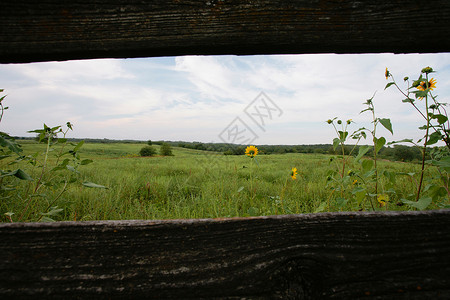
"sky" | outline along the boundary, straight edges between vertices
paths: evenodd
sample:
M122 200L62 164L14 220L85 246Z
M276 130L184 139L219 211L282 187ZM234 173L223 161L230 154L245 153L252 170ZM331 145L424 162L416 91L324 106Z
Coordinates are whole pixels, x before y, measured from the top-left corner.
M361 127L371 127L372 115L359 112L366 107L363 103L375 94L373 99L377 116L391 119L394 135L381 128L377 133L390 141L410 138L419 139L422 132L417 128L425 123L410 105L402 102L404 96L394 87L384 89L389 81L384 77L386 66L401 87L406 89L403 77L418 78L421 68L429 66L438 72L431 74L437 81L435 92L441 102L448 102L450 94L450 53L435 54L363 54L343 55L329 54L250 56L192 56L122 59L107 59L21 64L0 64L0 88L5 90L4 106L8 106L0 125L0 130L14 136L35 136L27 131L42 128L44 123L53 127L71 122L74 126L68 137L83 138L217 142L228 142L246 144L331 144L335 134L334 128L325 121L337 117L343 120L353 119L353 123L348 128L350 132Z

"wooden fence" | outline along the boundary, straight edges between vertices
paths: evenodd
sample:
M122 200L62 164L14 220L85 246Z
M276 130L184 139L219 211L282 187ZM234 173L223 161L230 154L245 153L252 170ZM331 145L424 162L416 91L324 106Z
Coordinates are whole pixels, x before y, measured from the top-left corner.
M450 299L450 210L423 212L335 213L228 219L192 220L33 223L0 224L0 297L6 299L73 298L238 299L359 299ZM404 1L274 0L239 1L235 0L155 0L151 1L101 0L52 0L41 1L2 1L0 8L0 62L5 63L92 58L203 54L357 53L372 52L444 52L450 50L450 2L446 0L436 1Z

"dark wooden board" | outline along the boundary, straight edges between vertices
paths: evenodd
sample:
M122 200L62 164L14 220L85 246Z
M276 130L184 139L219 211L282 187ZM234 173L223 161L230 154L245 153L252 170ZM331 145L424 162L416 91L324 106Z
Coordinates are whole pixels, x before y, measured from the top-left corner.
M92 0L49 0L45 1L17 0L12 1L4 0L0 8L0 63L25 62L90 58L120 58L199 54L275 54L298 53L367 53L392 52L403 53L426 52L450 52L450 0L441 0L425 2L419 1L380 0L374 1L314 0L158 0Z
M445 211L368 213L334 213L231 219L143 221L120 221L0 224L0 299L33 298L97 298L120 299L126 298L171 299L413 299L450 299L450 210Z

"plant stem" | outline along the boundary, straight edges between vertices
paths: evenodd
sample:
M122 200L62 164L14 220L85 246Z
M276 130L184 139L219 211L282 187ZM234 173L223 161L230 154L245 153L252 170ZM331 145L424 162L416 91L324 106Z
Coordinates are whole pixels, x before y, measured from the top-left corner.
M51 140L51 136L49 133L47 144L44 160L40 177L37 183L35 188L34 193L38 190L39 187L46 169L47 162L48 158L48 155L50 147Z
M375 194L378 194L378 179L377 160L376 141L376 132L377 122L375 114L374 107L373 103L371 103L372 109L371 108L373 119L373 124L374 122L372 136L373 136L374 150L374 160L375 178ZM372 209L373 207L373 203L371 203L372 205Z
M423 181L425 165L425 162L428 138L429 133L430 121L429 115L428 100L428 92L425 98L426 118L427 123L426 126L426 131L424 141L425 139L424 144L422 152L422 157L421 172L416 199L417 202L420 198L420 194ZM426 87L428 90L428 75L427 73L426 80Z

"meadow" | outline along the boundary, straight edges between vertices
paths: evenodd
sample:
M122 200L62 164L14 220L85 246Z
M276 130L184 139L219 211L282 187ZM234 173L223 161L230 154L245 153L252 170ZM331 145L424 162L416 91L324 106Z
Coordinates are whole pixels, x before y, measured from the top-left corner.
M329 171L340 158L323 154L306 154L296 153L261 155L256 156L257 162L245 155L227 156L220 153L173 147L173 156L138 157L139 150L146 144L138 143L85 143L78 152L82 159L92 159L93 163L82 165L77 169L78 182L67 186L61 194L61 188L43 188L41 193L33 196L33 213L27 214L27 221L42 220L42 215L49 216L43 220L74 220L79 221L96 220L153 219L206 218L239 217L267 215L309 213L323 211L387 210L403 210L407 209L398 199L415 188L414 183L408 176L397 177L396 185L401 191L384 206L348 201L345 205L337 203L338 195L328 187L329 181ZM15 192L17 197L3 198L1 205L2 216L4 212L14 213L11 220L16 221L26 208L29 198L19 196L24 191L32 189L40 173L39 163L34 167L27 163L22 163L20 167L32 177L33 181L20 181L21 187ZM420 168L419 164L397 162L379 161L380 170L406 173L417 172ZM21 145L25 153L43 153L46 145L33 142L26 142ZM49 154L48 169L57 162L53 155L58 152L58 146ZM108 188L91 188L81 185L85 180ZM298 173L295 180L290 176L292 167L297 167ZM350 161L347 167L357 169L359 165ZM66 176L67 170L59 170L60 176ZM2 221L12 221L3 216ZM440 207L431 204L430 209ZM160 146L154 146L158 152ZM388 184L381 180L381 185ZM53 212L48 212L51 206Z

